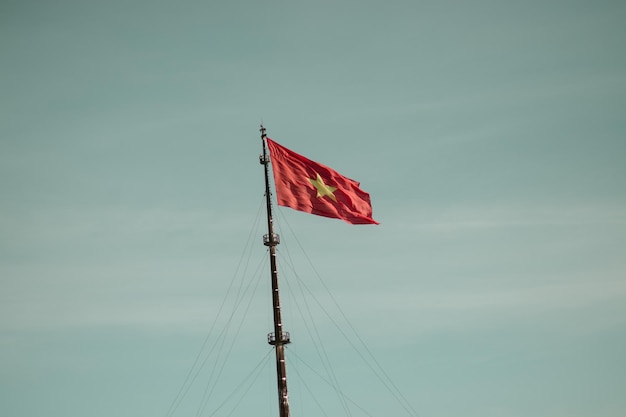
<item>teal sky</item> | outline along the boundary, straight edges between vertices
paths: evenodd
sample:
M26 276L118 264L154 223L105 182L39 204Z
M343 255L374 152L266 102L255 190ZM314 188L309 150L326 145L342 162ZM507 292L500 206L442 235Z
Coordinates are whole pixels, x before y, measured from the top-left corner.
M626 404L626 3L617 1L264 1L4 1L0 8L0 415L13 417L168 416L168 410L224 299L262 202L263 184L258 126L262 121L275 141L358 180L371 195L377 226L355 226L286 209L279 209L283 256L291 254L300 278L322 299L323 292L305 257L297 255L299 242L353 326L421 417L522 417L624 416ZM375 415L407 415L366 374L320 315L320 329L344 391ZM263 281L251 299L230 364L235 376L244 375L268 352L269 282ZM281 266L287 326L294 342L287 351L293 417L320 416L298 381L298 360L310 353L291 295L290 267ZM276 415L271 365L260 387L233 415ZM252 239L250 275L265 256L262 224ZM173 416L194 415L201 400L192 391Z

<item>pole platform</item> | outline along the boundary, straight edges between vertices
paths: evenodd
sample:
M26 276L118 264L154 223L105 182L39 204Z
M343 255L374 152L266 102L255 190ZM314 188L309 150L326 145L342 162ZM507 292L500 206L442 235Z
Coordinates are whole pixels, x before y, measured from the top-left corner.
M273 246L280 244L280 237L277 233L272 233L271 237L273 238L271 240L270 238L270 234L267 234L263 235L263 244L266 246L270 246L275 245Z
M281 342L284 346L284 344L289 344L290 342L290 336L289 332L281 332ZM276 335L274 332L267 334L267 339L269 344L271 345L275 345L277 344Z

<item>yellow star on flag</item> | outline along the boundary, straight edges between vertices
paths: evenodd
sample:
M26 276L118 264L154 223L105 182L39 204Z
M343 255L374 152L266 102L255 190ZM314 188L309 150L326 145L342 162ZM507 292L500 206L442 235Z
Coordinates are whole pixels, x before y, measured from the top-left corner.
M333 193L337 188L325 184L323 180L320 175L316 172L317 178L313 179L308 178L311 184L316 188L317 192L317 197L319 198L327 196L336 203L337 200Z

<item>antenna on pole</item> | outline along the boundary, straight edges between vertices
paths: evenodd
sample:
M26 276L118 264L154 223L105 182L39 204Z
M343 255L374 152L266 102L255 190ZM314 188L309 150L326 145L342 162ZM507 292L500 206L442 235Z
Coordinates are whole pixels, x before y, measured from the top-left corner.
M263 152L260 158L260 162L264 167L268 233L263 236L263 244L269 248L270 266L272 289L274 332L268 334L267 340L270 345L274 346L276 359L277 381L279 409L279 417L290 417L288 396L284 346L290 342L290 337L289 333L282 330L282 323L279 292L278 281L278 275L276 259L276 247L280 242L279 235L274 233L273 224L270 187L269 180L269 165L270 161L267 152L265 140L266 138L266 130L261 123L260 129L263 148Z

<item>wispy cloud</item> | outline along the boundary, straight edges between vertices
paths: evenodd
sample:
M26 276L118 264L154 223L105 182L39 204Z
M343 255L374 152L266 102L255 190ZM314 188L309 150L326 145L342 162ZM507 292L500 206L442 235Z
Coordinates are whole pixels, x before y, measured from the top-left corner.
M456 230L490 228L528 226L570 225L607 225L626 226L626 208L616 204L565 204L561 205L536 203L527 205L497 204L481 205L457 205L445 208L437 207L421 206L405 209L395 214L407 220L401 224L411 228L437 230Z
M426 333L455 332L491 330L501 328L526 328L533 326L558 329L559 333L585 334L623 326L626 321L623 314L610 314L626 303L626 285L616 272L614 276L599 283L591 282L580 282L553 284L526 285L522 282L516 287L509 285L505 288L491 288L484 286L468 289L443 288L435 290L416 287L374 292L360 292L353 296L342 294L342 299L347 301L351 314L360 330L372 337L380 331L367 325L372 322L385 321L385 331L394 334L404 334L407 339L412 339Z

